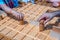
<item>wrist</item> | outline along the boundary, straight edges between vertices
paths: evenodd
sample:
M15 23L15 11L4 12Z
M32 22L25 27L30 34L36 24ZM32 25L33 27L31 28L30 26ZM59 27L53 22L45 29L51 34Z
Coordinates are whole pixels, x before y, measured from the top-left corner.
M55 17L58 16L58 13L53 13L51 14Z
M60 16L60 10L52 12L52 15L56 16Z

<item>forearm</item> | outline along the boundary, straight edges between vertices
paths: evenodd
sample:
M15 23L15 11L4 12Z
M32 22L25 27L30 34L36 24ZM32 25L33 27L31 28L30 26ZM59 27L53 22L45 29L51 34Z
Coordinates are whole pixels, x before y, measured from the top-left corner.
M18 12L16 12L4 4L5 5L0 5L0 6L6 13L11 14L16 13Z
M53 12L52 11L53 15L58 16L60 16L60 10L58 10Z
M56 13L58 14L55 16L59 16L60 18L60 13Z

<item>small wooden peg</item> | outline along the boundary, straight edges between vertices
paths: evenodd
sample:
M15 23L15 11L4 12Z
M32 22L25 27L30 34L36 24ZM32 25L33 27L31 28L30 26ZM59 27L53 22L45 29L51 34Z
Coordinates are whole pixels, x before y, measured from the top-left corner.
M44 29L44 21L46 20L41 20L39 23L39 31L43 31Z
M20 24L23 25L24 23L24 18L20 19Z

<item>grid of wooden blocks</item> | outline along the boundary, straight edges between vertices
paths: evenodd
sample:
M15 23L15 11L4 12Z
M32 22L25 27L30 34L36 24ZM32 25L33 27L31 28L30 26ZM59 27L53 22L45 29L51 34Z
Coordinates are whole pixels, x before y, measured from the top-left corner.
M53 4L46 1L47 0L42 0L41 2L37 0L36 3L40 5L48 6L49 7L54 7L51 5ZM59 7L55 7L55 8L59 8L60 10L60 5Z
M54 8L38 5L29 3L30 4L28 4L25 6L21 8L14 8L14 10L18 11L16 12L21 12L25 14L25 20L28 21L28 24L22 25L20 25L20 22L14 19L9 17L5 17L4 19L0 21L0 40L57 40L57 38L54 38L53 36L53 38L49 36L50 30L46 30L42 32L39 32L39 27L35 25L31 24L30 25L30 21L36 21L39 17L40 16L48 10L54 10L52 11L59 10Z

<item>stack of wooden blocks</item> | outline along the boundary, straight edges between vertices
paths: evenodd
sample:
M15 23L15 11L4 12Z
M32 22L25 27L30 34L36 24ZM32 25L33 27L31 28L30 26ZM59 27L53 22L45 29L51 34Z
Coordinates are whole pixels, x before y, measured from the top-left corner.
M50 37L49 32L50 34L50 30L46 30L42 32L39 32L39 26L38 26L31 24L30 25L30 21L36 21L39 17L40 16L44 13L46 13L46 11L51 10L56 11L54 10L58 10L58 9L44 6L33 4L30 3L25 6L21 8L15 8L12 10L17 10L15 11L24 13L25 17L25 19L28 23L29 24L21 25L20 26L20 22L12 18L8 17L8 16L4 18L4 19L0 21L0 40L57 40L57 38L56 38L52 37L54 38Z

